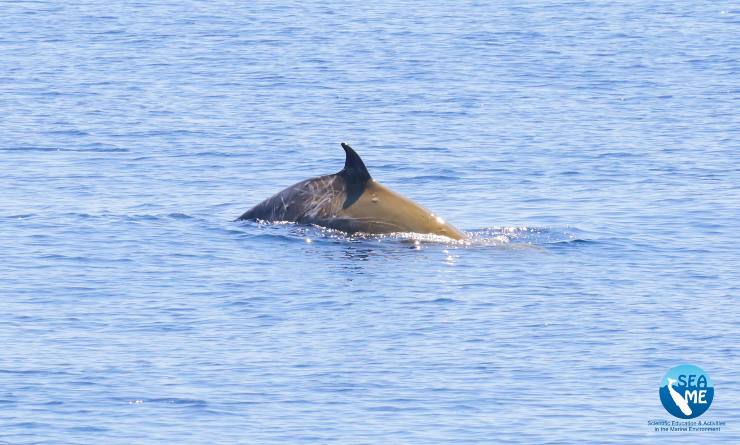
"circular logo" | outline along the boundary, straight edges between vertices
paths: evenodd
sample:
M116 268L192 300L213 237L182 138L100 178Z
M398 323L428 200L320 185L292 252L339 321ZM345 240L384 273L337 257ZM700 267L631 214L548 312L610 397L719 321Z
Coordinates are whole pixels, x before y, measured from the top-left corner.
M711 404L714 396L714 388L709 375L697 366L690 364L683 364L670 369L662 379L659 390L660 399L665 409L674 416L681 419L693 419L707 411Z

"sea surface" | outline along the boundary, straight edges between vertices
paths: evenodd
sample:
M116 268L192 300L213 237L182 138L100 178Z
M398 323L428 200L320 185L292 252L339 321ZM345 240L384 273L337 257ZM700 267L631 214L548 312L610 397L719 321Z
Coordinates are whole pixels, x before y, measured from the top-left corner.
M740 443L740 8L732 1L494 2L490 1L150 1L1 1L0 12L0 444L225 444ZM437 213L470 235L464 244L419 235L351 236L314 227L233 221L246 209L290 184L343 168L342 140L359 151L374 178ZM659 384L669 368L686 362L702 367L716 385L713 405L700 419L727 422L720 432L655 432L650 420L676 420L660 405Z

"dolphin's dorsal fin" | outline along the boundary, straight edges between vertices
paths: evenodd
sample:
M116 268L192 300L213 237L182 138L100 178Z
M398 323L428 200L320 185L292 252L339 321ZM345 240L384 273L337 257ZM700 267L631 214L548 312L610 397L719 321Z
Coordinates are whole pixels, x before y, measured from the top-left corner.
M339 173L345 178L347 196L342 208L349 207L361 196L365 189L367 183L371 177L364 163L357 153L347 144L343 142L340 144L345 151L346 157L344 169Z
M346 153L346 158L343 172L348 176L355 180L363 182L368 181L371 177L364 163L357 153L346 143L342 142L341 145Z

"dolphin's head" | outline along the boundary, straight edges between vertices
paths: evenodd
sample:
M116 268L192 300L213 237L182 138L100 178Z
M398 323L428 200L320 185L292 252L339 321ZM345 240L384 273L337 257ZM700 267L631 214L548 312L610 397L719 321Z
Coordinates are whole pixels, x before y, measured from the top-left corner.
M666 379L668 380L668 386L674 386L677 381L674 379L670 378Z

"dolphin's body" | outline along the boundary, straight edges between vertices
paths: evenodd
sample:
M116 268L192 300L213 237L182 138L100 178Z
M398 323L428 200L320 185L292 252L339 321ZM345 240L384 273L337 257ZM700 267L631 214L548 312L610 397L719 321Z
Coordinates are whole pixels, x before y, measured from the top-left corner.
M457 240L465 238L463 233L434 214L409 199L402 196L372 179L359 155L347 144L341 143L346 155L345 167L338 173L308 179L293 185L258 204L240 216L238 220L286 221L307 224L313 224L350 233L361 232L375 234L402 232L411 232L441 235Z

